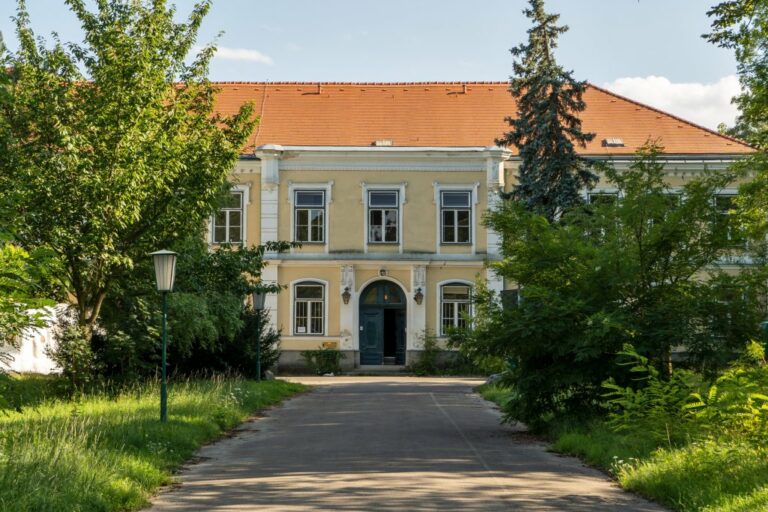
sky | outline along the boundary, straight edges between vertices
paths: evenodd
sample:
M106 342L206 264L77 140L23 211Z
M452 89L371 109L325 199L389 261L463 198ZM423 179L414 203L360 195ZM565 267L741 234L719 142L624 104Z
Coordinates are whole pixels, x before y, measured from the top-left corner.
M529 24L522 12L527 0L213 0L213 6L200 31L200 45L215 41L219 49L211 67L211 79L225 81L506 81L513 68L509 48L525 41ZM737 111L729 99L739 92L735 60L731 51L720 49L701 38L711 25L706 13L717 0L547 0L546 10L561 14L560 22L571 27L560 39L556 55L559 63L582 79L711 128L722 122L732 124ZM55 30L63 41L81 41L78 22L62 0L26 0L36 34L47 37ZM0 29L10 49L17 47L12 18L15 11L13 0L0 0ZM189 13L193 0L175 0L180 16Z

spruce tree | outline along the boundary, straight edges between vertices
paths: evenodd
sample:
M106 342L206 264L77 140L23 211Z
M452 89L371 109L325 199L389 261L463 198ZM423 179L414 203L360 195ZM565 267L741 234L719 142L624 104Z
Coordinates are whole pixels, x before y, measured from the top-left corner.
M517 183L510 197L523 203L527 209L544 215L551 221L557 219L564 210L581 202L580 188L592 188L598 177L590 171L590 162L576 154L575 146L584 147L595 135L583 132L577 114L586 108L582 96L587 84L574 79L572 71L566 71L556 62L553 52L557 45L557 37L568 30L568 26L556 26L560 15L545 13L543 0L530 0L530 7L522 12L534 23L528 31L528 41L510 50L515 59L509 89L517 104L517 116L505 118L511 128L496 144L506 146L513 145L518 148L521 160Z

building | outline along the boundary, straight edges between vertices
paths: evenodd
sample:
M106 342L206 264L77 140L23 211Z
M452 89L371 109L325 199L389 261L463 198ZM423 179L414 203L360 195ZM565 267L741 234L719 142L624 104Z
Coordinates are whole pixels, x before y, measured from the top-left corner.
M272 240L302 241L303 247L284 254L269 254L264 279L286 285L282 293L266 298L273 324L282 330L282 366L300 365L300 351L322 347L337 348L346 354L346 366L405 364L417 357L427 330L442 336L447 327L461 325L470 306L471 290L477 279L485 279L491 289L502 291L506 284L486 270L485 262L497 256L499 236L482 225L483 213L500 199L498 193L511 187L519 165L513 151L495 146L494 140L507 130L504 118L517 112L505 82L472 82L468 83L221 83L216 107L223 113L234 113L244 101L252 101L262 120L233 170L231 200L212 218L208 236L211 244L230 243L257 244ZM588 107L581 117L585 131L597 133L583 154L613 160L618 167L628 164L635 150L649 138L660 139L666 150L665 163L670 183L679 185L703 170L721 168L753 149L741 142L591 85L583 95ZM602 183L591 194L615 194ZM726 205L736 189L723 190L722 204Z

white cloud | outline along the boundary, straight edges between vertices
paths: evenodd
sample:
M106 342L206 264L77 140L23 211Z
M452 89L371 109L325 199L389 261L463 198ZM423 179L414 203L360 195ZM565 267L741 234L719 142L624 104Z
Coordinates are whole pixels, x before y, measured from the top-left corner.
M269 56L262 53L256 50L241 48L218 47L215 56L217 58L227 60L244 61L253 62L270 65L274 64L273 59Z
M740 93L740 86L736 75L728 75L713 83L673 83L666 78L657 76L620 78L612 82L604 84L603 87L614 92L712 129L716 129L719 123L724 122L728 125L732 125L738 113L736 106L731 103L731 98Z

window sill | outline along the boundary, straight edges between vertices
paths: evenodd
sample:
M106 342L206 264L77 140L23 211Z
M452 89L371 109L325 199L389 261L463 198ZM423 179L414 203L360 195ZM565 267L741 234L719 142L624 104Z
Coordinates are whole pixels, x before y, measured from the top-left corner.
M382 242L376 241L378 242L369 241L368 243L369 245L373 245L386 246L386 245L393 246L399 245L399 242Z
M440 245L443 246L472 246L472 242L441 242Z

